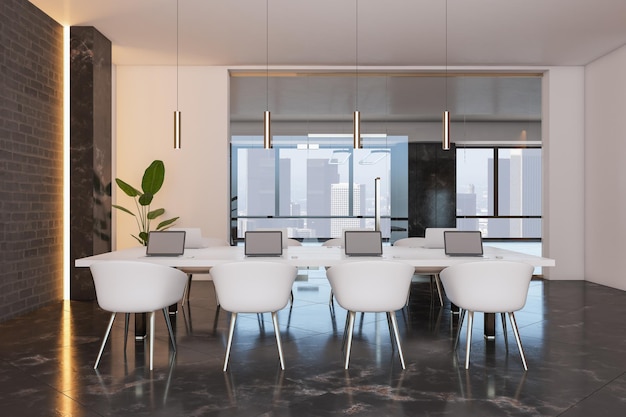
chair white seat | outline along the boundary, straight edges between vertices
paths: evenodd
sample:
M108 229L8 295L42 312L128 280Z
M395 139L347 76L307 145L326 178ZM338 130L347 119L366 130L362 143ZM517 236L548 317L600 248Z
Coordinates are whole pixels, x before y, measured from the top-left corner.
M168 315L167 307L182 299L187 280L186 274L176 269L160 265L143 262L123 261L103 261L92 264L90 268L93 277L98 305L104 310L112 313L109 322L94 368L98 367L115 318L117 313L126 313L125 338L125 348L128 329L128 313L149 313L150 370L153 370L153 359L155 316L155 312L159 310L163 311L169 334L174 351L176 350L176 342Z
M434 282L440 304L440 306L444 306L443 299L443 292L441 286L439 274L443 268L431 268L415 267L415 273L421 275L426 275L430 276L431 291L432 293L433 282ZM396 246L412 248L424 248L425 238L419 237L409 237L407 238L399 239L393 243L393 246Z
M413 267L407 264L399 262L382 260L367 260L365 261L347 261L331 267L326 271L332 290L339 305L348 311L348 321L346 329L347 341L344 368L348 370L355 316L356 312L386 312L388 323L393 334L403 370L405 365L401 346L395 312L405 306L406 298L414 271Z
M224 310L231 312L231 318L223 370L227 370L235 326L238 313L271 313L279 355L281 369L284 369L284 361L278 323L277 312L285 307L289 302L293 284L297 275L297 268L286 263L271 261L243 261L220 264L213 267L211 272L217 295Z
M444 269L439 275L449 300L461 309L461 316L454 346L456 350L465 313L468 313L465 368L469 369L470 350L474 312L493 313L501 313L504 331L505 343L508 348L505 314L509 316L520 354L524 370L528 369L514 313L524 307L527 298L528 290L534 269L531 265L519 262L505 261L477 261L457 264Z

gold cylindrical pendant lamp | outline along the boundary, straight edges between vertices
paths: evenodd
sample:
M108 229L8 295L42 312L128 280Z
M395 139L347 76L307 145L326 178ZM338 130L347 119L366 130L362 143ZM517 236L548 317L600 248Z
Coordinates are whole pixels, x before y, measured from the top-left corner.
M358 149L362 148L361 139L361 130L360 128L361 124L360 111L356 110L358 111L354 111L353 116L353 147L354 149Z
M450 150L450 112L446 110L446 111L443 112L442 141L442 149L445 150Z
M269 110L264 111L264 149L271 149L272 147L271 132L271 114Z
M181 149L181 128L182 130L181 121L181 112L177 110L174 113L174 149Z

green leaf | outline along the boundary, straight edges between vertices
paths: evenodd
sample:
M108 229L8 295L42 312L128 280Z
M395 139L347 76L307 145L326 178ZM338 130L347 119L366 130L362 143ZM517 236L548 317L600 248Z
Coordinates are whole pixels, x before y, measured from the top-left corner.
M136 215L129 210L121 206L117 205L112 205L113 207L129 214L136 217Z
M139 238L140 238L142 242L141 242L144 246L146 245L148 241L149 235L147 232L140 232L139 234Z
M180 218L178 217L173 218L162 222L160 222L156 229L157 230L161 230L169 226L177 220Z
M141 192L122 180L118 178L116 178L116 182L119 188L126 194L131 197L135 197L141 195Z
M136 239L139 243L145 246L146 245L146 241L141 240L140 238L136 236L131 234L132 237Z
M142 195L141 195L138 200L139 204L143 206L147 206L150 205L153 199L154 195L150 193L146 193Z
M164 214L165 210L162 208L161 208L149 212L148 214L147 212L147 218L151 220L152 220Z
M151 164L145 171L142 181L142 190L147 194L155 194L159 191L163 184L164 180L165 170L163 161L158 160L154 160Z

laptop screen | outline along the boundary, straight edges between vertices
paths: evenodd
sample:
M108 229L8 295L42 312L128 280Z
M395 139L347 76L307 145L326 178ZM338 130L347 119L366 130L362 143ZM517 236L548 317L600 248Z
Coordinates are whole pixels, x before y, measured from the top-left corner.
M344 242L345 254L349 256L382 256L382 236L380 231L365 230L351 231L344 231Z
M186 231L150 231L146 252L146 256L181 256L184 252Z
M483 254L482 236L480 231L445 231L444 236L445 254L451 256L482 256Z
M244 243L244 251L246 256L282 256L283 244L282 231L276 230L268 231L249 231L245 232Z

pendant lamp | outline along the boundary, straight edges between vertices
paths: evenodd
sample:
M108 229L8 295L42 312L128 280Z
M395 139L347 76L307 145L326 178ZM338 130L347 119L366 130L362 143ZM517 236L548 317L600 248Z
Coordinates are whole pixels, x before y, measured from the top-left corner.
M181 149L181 113L178 106L179 96L179 85L178 87L179 79L179 14L179 4L178 0L177 0L176 5L176 109L174 112L174 149Z
M358 69L358 0L355 0L355 28L356 26L355 35L355 102L355 110L353 114L353 148L356 149L362 148L361 137L361 122L360 113L358 109L358 76L359 78Z
M263 128L264 136L263 145L264 149L271 149L273 145L272 146L271 127L271 114L269 110L269 0L266 0L266 108L263 119L264 129Z
M448 44L447 35L448 37L447 24L447 17L448 19L447 10L447 0L446 0L445 5L445 82L444 86L445 104L445 108L443 112L442 121L442 150L450 150L450 112L447 110L448 106L448 87L448 49L447 51Z

